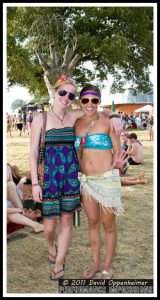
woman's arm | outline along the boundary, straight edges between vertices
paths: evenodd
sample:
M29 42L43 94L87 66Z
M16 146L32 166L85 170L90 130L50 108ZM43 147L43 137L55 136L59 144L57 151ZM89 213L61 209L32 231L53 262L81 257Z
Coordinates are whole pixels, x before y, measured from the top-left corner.
M23 208L7 208L7 214L20 213L22 214L23 212Z
M12 172L11 173L11 168L8 164L7 166L7 182L12 181L13 181Z
M115 130L109 132L111 133L109 134L112 142L113 148L113 163L114 161L117 157L116 153L121 151L121 149L120 136L116 134Z
M120 135L123 130L123 124L120 116L119 115L119 114L114 113L110 111L105 110L99 114L103 114L105 116L109 117L110 121L110 129L111 133L113 131L115 131L116 135Z
M38 114L33 118L32 125L30 135L30 162L31 176L32 184L34 184L38 183L38 174L37 170L38 164L38 156L39 148L40 136L43 125L43 116L42 114ZM38 202L43 202L41 201L42 197L42 191L40 186L38 185L36 186L34 186L32 190L33 194L33 199Z

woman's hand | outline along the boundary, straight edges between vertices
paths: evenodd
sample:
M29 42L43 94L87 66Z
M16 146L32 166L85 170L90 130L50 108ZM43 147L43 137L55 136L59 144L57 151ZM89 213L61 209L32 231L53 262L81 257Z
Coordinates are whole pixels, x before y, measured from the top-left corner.
M122 169L124 165L128 159L128 155L125 159L126 153L126 151L122 150L118 151L117 151L114 156L114 159L111 169Z
M121 118L117 117L114 117L110 119L110 129L111 131L115 130L116 134L116 135L120 135L123 130L123 124Z
M32 191L33 199L35 202L42 203L43 202L42 199L42 189L40 185L39 185L32 187Z

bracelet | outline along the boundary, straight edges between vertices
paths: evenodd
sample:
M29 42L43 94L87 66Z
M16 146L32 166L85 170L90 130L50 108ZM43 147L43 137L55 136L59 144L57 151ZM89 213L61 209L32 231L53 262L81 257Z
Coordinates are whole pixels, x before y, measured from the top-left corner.
M33 186L31 187L39 186L39 183L38 182L34 184L30 184Z
M113 114L109 116L109 119L116 117L117 118L122 118L117 114Z

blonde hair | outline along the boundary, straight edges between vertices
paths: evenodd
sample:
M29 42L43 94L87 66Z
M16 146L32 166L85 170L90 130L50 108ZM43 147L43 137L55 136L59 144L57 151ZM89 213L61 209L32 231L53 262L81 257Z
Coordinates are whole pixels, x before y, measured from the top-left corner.
M71 84L77 88L76 83L76 82L73 78L69 77L65 76L67 75L62 74L58 80L54 85L55 86L53 86L55 90L59 89L60 87L66 84Z

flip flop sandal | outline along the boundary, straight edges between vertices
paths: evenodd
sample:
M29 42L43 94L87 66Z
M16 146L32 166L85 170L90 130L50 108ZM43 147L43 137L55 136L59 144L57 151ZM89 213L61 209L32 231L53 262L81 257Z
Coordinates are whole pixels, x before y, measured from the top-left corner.
M52 278L52 273L50 276L50 280L53 281L58 281L59 279L63 279L64 278L64 274L61 276L56 278ZM61 272L64 272L64 268L62 269L61 270L57 272L53 271L52 272L54 275L54 277Z
M107 279L111 279L113 275L113 270L112 269L109 271L103 270L102 273L101 279ZM107 278L105 278L105 277L106 277Z
M89 275L87 276L88 275L83 275L83 278L86 279L90 279L94 277L94 275L100 273L102 271L102 267L100 270L94 272L94 271L91 270L93 269L88 269L84 272L87 272L85 273ZM90 273L92 275L89 276Z
M18 240L24 238L28 236L26 233L15 233L11 235L12 236L7 237L7 242L14 240Z
M54 257L50 252L49 255L54 258L53 259L53 261L51 258L50 260L48 256L48 260L51 264L55 264L56 260L56 258L58 251L57 245L55 245L56 254Z

